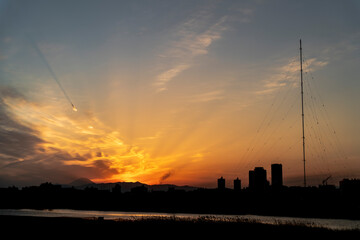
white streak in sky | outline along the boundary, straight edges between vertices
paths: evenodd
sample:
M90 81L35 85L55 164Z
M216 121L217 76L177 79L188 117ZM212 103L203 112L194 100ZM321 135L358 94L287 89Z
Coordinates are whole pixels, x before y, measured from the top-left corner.
M171 42L170 46L165 53L160 56L168 62L173 62L168 65L165 70L158 74L153 84L157 88L157 92L167 90L167 83L187 69L188 69L193 65L193 61L195 57L207 54L212 43L221 38L223 33L227 28L225 24L227 17L225 16L219 19L213 24L209 26L205 20L209 19L208 13L203 13L202 15L192 18L181 25L175 30L174 36L176 40Z
M34 41L29 37L29 39L33 47L36 51L38 55L41 59L50 73L52 77L55 81L61 90L65 97L71 105L72 108L74 112L78 111L74 104L72 102L70 98L61 84L59 80L48 62L42 52Z

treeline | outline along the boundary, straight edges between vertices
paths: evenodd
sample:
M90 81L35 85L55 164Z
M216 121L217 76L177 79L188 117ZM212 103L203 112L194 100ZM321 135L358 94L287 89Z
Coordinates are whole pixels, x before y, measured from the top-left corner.
M334 188L320 188L284 187L280 189L258 192L247 190L236 191L229 189L199 189L192 191L177 190L170 188L166 191L150 191L144 186L133 188L130 192L122 193L120 188L115 186L112 190L100 190L90 187L83 190L72 188L63 188L59 185L54 185L49 182L36 187L28 187L20 189L13 187L0 189L0 208L9 209L27 208L32 209L64 209L97 210L131 211L189 213L222 214L250 214L288 216L311 217L337 218L360 219L360 195L358 191L349 191L345 192Z

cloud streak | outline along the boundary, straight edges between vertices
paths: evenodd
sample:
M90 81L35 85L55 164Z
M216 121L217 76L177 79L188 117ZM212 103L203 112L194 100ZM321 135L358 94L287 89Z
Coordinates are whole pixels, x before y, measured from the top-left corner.
M270 94L283 87L291 85L297 86L299 80L300 74L300 69L299 62L298 58L295 57L288 60L287 63L279 67L275 67L272 71L272 74L264 80L261 89L255 92L256 95L265 95ZM306 61L303 65L303 69L304 73L307 72L313 72L318 70L324 67L328 64L328 61L319 60L315 58L311 58Z
M170 69L164 72L157 76L157 79L154 84L157 88L157 92L161 92L162 91L167 90L166 85L166 84L182 72L190 67L190 65L186 64L179 64L181 65L177 65Z
M49 63L46 59L42 52L34 41L29 37L30 42L38 55L39 56L54 80L56 80L55 81L65 97L67 99L71 106L74 111L78 111L77 110L69 96L60 82L57 76L53 70Z
M194 96L189 99L190 102L199 103L203 103L210 102L223 99L225 97L224 95L224 91L222 90L214 90L216 91L212 91L199 94Z
M167 66L157 75L153 84L156 88L157 93L167 90L167 84L184 71L192 67L194 59L196 57L208 54L209 48L213 42L221 38L223 33L227 29L226 24L227 17L224 16L216 20L214 24L209 25L204 20L210 18L210 13L204 11L203 13L186 21L175 29L173 36L175 40L171 41L170 46L161 56L163 61L169 62L172 64L166 64Z

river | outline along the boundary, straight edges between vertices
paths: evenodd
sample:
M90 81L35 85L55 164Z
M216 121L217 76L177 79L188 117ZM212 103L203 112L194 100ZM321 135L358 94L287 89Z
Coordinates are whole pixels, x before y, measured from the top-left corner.
M228 221L235 220L254 221L266 224L288 224L312 226L341 230L348 230L355 229L360 230L360 220L336 219L305 218L293 217L266 216L252 215L231 215L209 214L164 213L148 212L130 212L108 211L80 210L63 209L45 210L23 209L0 209L0 215L23 216L48 217L68 217L83 218L102 217L105 219L131 219L151 217L171 217L195 219L201 217L211 217L214 221L219 220L224 220Z

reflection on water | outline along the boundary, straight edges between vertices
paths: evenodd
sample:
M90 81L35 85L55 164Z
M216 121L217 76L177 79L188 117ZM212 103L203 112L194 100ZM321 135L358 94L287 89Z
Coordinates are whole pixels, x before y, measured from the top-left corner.
M248 215L240 215L198 214L192 214L178 213L174 214L170 213L140 212L129 212L107 211L79 210L63 209L45 210L23 209L0 209L0 215L26 216L49 217L72 217L79 218L102 217L105 219L133 219L151 217L171 217L195 219L201 217L211 216L214 221L218 220L223 221L241 220L248 221L254 221L269 224L288 224L314 226L323 227L333 229L360 229L360 220L332 219L304 218L268 216Z

